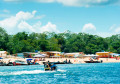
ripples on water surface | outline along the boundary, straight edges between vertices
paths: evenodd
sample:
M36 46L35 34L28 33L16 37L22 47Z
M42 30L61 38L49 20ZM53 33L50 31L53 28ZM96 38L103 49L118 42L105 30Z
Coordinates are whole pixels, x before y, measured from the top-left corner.
M19 84L36 84L34 83L41 84L74 84L111 84L120 84L120 63L101 63L95 64L95 63L93 64L77 64L61 65L57 65L58 67L58 71L44 71L44 69L43 65L39 65L25 66L0 66L0 84Z

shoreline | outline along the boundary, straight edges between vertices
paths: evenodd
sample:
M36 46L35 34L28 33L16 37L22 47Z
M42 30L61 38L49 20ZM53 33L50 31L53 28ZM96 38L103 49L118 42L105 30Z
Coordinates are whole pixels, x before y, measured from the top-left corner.
M49 61L55 62L59 61L62 62L66 60L67 59L68 62L69 60L74 64L86 63L83 61L89 61L89 58L69 58L56 59L57 58L49 59L50 58L46 59L47 61L51 60ZM98 61L102 60L103 62L101 63L117 63L118 62L119 64L120 60L118 60L111 58L100 58Z
M45 58L45 61L40 61L39 60L41 58L25 58L13 57L15 58L10 58L0 59L2 61L6 63L10 62L8 61L15 62L13 61L18 60L26 62L28 62L25 60L29 59L33 59L32 62L36 59L38 60L36 61L36 62L42 65L43 63L44 62L49 62L47 61L52 62L59 62L57 61L61 62L65 62L64 61L70 62L69 61L74 64L78 64L85 63L85 61L89 61L89 58ZM120 61L120 59L110 58L99 58L98 62L99 61L103 60L102 61L102 63L119 63ZM97 60L96 59L96 61L97 61Z

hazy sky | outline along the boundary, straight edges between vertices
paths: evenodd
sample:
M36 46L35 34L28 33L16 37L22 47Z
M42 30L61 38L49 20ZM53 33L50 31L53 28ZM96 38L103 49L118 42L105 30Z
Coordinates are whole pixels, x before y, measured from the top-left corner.
M103 37L111 36L111 35L120 33L120 0L0 0L0 27L4 27L9 34L14 34L18 32L24 31L29 32L36 32L40 33L46 31L53 32L53 31L57 33L64 32L67 30L69 30L72 32L78 33L79 32L84 32L99 35Z

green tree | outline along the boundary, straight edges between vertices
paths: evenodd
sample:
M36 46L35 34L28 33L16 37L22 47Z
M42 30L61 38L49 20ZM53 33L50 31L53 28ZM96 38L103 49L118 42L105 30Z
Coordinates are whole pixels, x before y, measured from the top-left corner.
M4 50L7 50L7 46L6 45L8 41L8 35L4 29L0 27L0 48Z

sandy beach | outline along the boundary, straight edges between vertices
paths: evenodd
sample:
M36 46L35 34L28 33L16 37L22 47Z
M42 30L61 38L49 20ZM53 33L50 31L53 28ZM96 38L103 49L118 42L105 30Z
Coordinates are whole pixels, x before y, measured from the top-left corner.
M86 63L83 61L89 61L89 58L51 58L46 58L46 61L55 62L61 61L60 62L66 61L66 59L67 59L68 62L70 60L73 64L80 63ZM113 58L100 58L98 61L102 60L104 64L105 63L116 62L120 62L120 60L117 60Z
M83 61L89 61L89 58L45 58L45 61L41 61L40 58L32 58L31 59L33 59L32 62L36 59L38 60L36 62L40 64L43 64L43 62L49 62L47 61L52 62L59 62L57 61L62 62L63 62L67 60L68 63L69 61L74 64L86 63ZM15 62L13 61L18 60L22 61L27 62L26 60L29 59L31 58L25 58L15 57L14 58L12 57L13 58L8 58L0 59L2 61L6 63L10 62L8 61ZM111 63L120 62L120 60L119 59L111 58L99 58L98 62L99 61L101 61L102 59L103 63Z

